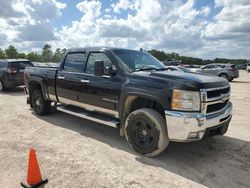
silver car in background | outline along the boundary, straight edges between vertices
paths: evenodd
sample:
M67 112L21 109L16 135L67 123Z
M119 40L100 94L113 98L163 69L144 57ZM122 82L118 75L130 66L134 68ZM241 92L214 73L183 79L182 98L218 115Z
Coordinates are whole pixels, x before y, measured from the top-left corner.
M201 72L200 71L203 73L214 75L225 78L226 79L229 81L233 81L232 80L239 77L239 70L234 66L236 65L228 64L207 64L209 65L202 66L200 70L197 70L197 72Z
M250 71L250 61L247 65L246 70L249 74Z

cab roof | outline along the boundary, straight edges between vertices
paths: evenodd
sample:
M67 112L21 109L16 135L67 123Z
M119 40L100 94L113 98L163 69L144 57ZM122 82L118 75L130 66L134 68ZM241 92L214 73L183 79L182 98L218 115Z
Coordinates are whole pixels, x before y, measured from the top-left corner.
M99 46L101 47L96 46L98 47L86 47L72 48L68 49L68 52L77 52L92 51L102 51L109 50L107 51L120 50L127 50L136 51L138 50L134 50L123 48L113 47Z

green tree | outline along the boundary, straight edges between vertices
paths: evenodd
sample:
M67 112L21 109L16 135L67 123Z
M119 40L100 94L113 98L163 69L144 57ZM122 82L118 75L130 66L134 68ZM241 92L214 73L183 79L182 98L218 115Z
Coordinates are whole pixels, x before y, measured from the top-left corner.
M61 58L62 58L63 54L60 48L57 48L54 54L53 55L52 61L55 62L60 62Z
M0 59L4 59L5 57L5 53L0 47Z
M18 58L26 59L27 57L25 53L18 53L18 57L17 55Z
M42 62L48 62L52 61L52 57L53 53L51 49L51 46L47 44L45 44L42 50L42 54L41 59Z
M31 61L38 62L42 61L41 60L41 55L35 52L31 52L27 54L27 59Z
M6 58L17 58L18 56L18 52L16 48L14 46L10 45L7 49L5 49Z

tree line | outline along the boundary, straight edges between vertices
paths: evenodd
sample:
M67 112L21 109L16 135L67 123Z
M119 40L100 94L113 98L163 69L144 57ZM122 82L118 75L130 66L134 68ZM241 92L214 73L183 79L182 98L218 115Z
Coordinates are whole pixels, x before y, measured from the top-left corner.
M216 58L212 60L204 60L200 58L196 58L187 56L182 56L177 53L167 53L163 51L159 51L154 49L147 52L149 52L149 53L161 61L178 61L184 64L193 64L202 65L214 63L231 64L244 64L248 63L249 60L245 59L234 59L220 58Z
M27 53L19 52L18 51L15 47L11 45L7 48L3 50L3 49L0 48L0 59L9 59L18 58L27 59L34 62L60 62L61 59L66 50L65 48L63 49L57 48L53 53L51 46L47 44L45 44L43 48L41 53L35 52L31 52Z
M65 48L63 49L57 48L53 53L51 46L47 44L45 44L43 48L41 53L35 52L31 52L27 53L19 52L18 51L15 47L11 45L7 48L3 50L3 49L0 48L0 59L5 59L20 58L27 59L34 62L60 62L61 59L66 50ZM184 64L194 64L201 65L213 63L220 63L241 64L245 64L249 61L246 59L232 59L220 58L216 58L212 60L204 60L200 58L196 58L187 56L182 56L177 53L167 53L163 51L159 51L155 49L151 50L147 52L149 53L161 61L178 61Z

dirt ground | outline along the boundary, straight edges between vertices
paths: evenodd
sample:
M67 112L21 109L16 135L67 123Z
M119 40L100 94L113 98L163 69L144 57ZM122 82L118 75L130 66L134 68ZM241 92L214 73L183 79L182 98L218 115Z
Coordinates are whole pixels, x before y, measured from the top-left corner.
M49 182L45 187L75 188L84 187L161 187L250 187L250 89L250 74L240 71L240 78L231 83L232 89L231 99L234 106L234 111L233 118L228 131L225 136L217 136L206 141L202 141L190 143L171 143L165 152L161 155L152 159L138 155L131 150L126 142L125 138L120 138L118 130L59 112L43 117L39 117L34 114L26 103L26 95L21 88L0 93L0 188L12 188L20 187L20 182L25 179L26 175L27 161L29 148L32 147L36 149L38 158L43 176L48 177Z

